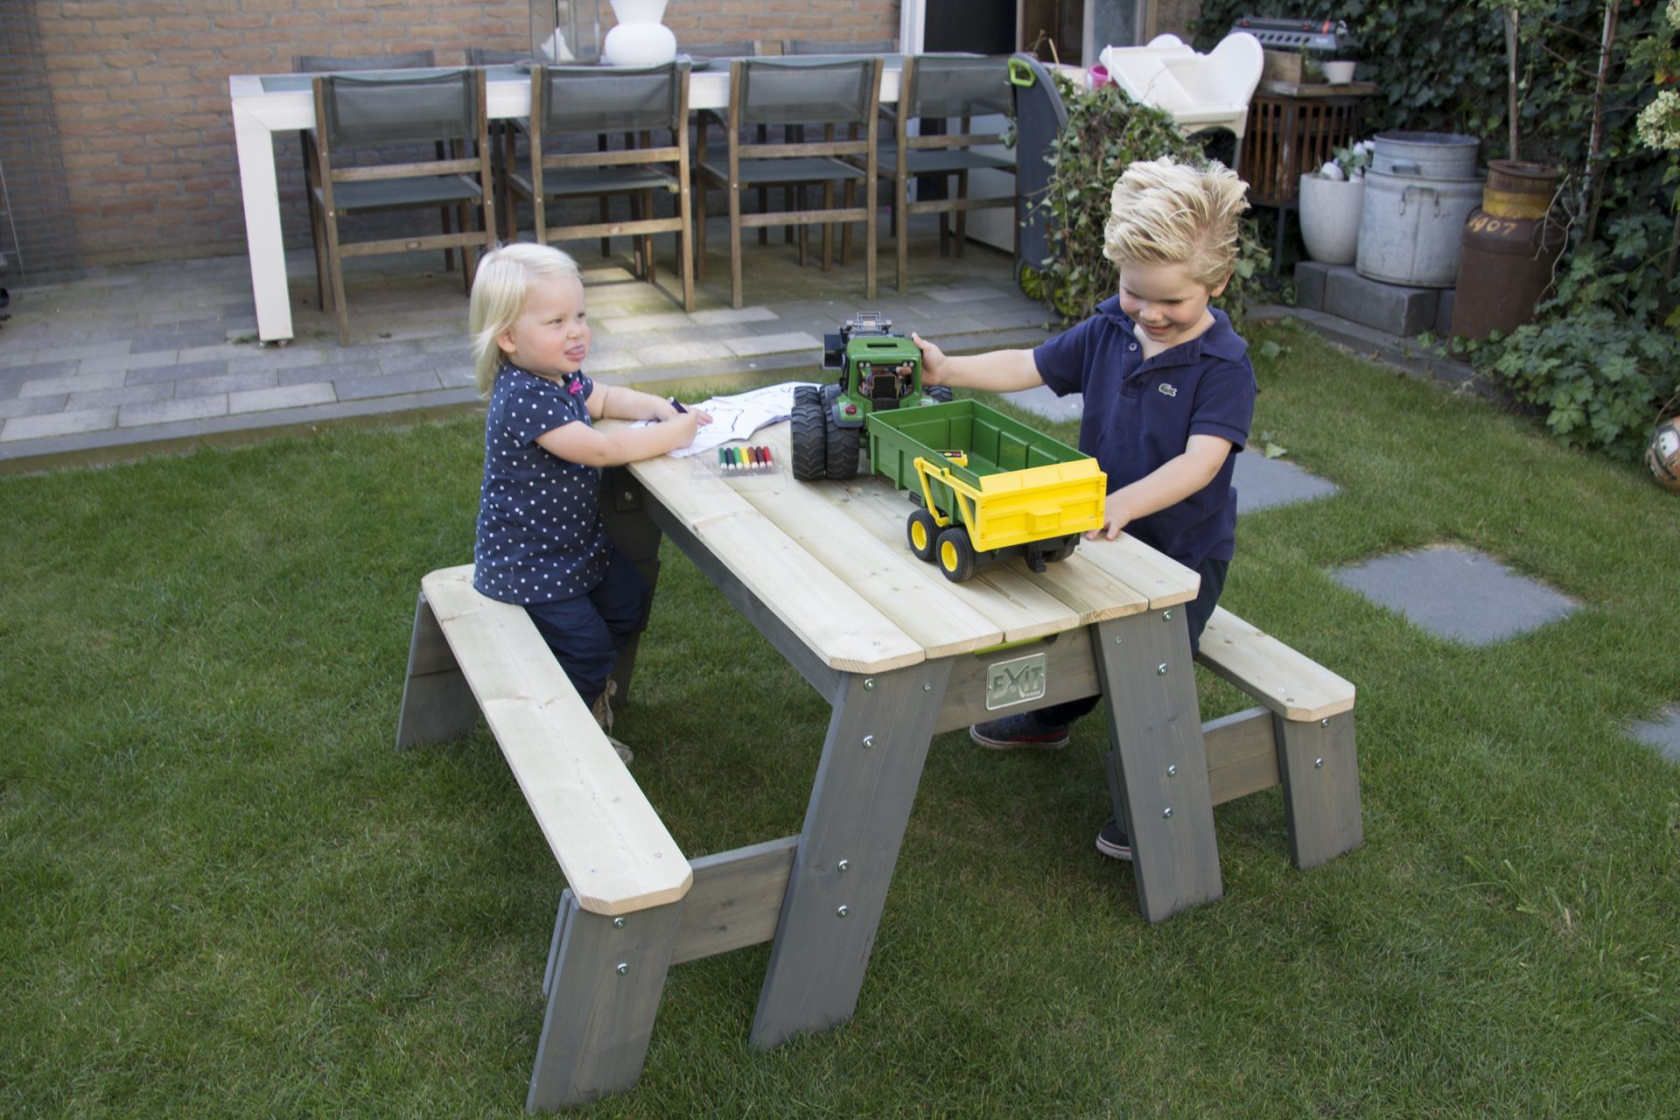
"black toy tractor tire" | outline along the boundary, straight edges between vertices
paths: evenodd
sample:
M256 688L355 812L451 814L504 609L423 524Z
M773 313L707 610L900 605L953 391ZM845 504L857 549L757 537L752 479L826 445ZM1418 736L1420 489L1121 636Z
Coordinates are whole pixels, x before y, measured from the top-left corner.
M972 577L975 571L976 559L967 529L954 524L942 531L937 540L935 559L941 571L950 582L961 583Z
M1056 547L1044 550L1042 554L1044 560L1048 562L1058 562L1066 559L1073 555L1077 548L1079 540L1079 535L1073 535L1061 541Z
M860 442L862 433L862 427L852 428L842 427L835 423L831 411L825 409L824 416L826 431L826 474L829 479L852 479L858 474Z
M907 519L906 534L909 546L918 559L925 562L933 560L936 552L937 540L940 530L936 520L926 509L918 508L910 513Z
M942 385L926 386L925 394L931 399L938 403L950 403L953 399L953 390L948 386Z
M799 386L795 388L790 418L792 471L795 479L801 481L817 481L827 478L827 452L825 415L819 389L815 386Z

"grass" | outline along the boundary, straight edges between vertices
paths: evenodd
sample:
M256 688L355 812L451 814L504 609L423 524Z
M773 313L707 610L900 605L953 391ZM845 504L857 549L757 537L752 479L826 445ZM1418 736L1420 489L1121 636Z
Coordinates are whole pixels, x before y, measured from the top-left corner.
M1366 845L1307 874L1290 868L1276 789L1223 806L1215 814L1226 898L1152 927L1137 915L1131 872L1091 851L1106 806L1096 720L1059 756L995 756L954 733L935 740L855 1019L835 1031L760 1053L745 1043L769 948L762 946L673 969L641 1085L590 1110L601 1116L1627 1117L1670 1113L1680 1092L1680 770L1626 736L1624 726L1680 699L1677 506L1637 471L1571 453L1483 403L1365 365L1284 324L1258 332L1285 349L1262 363L1257 428L1342 489L1336 497L1245 516L1225 604L1356 682ZM490 736L400 754L391 747L419 575L470 558L482 434L472 418L395 430L347 430L96 469L1 477L0 720L0 1113L9 1116L518 1116L544 1007L539 980L562 882ZM691 857L798 831L827 709L669 544L654 616L620 734L637 748L636 776ZM1330 580L1330 568L1443 540L1475 546L1574 598L1580 609L1544 630L1478 650L1435 639ZM1203 677L1206 717L1247 706L1229 687Z

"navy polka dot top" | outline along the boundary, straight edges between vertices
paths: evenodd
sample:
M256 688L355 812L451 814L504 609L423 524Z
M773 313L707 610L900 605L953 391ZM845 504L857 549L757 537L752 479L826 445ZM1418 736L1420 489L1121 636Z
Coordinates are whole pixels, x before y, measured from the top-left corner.
M550 602L587 593L601 583L611 550L598 505L600 469L565 461L537 445L538 436L573 421L591 422L585 404L594 383L580 371L556 382L504 363L496 376L488 408L485 438L485 459L476 536L474 587L495 600L521 604Z

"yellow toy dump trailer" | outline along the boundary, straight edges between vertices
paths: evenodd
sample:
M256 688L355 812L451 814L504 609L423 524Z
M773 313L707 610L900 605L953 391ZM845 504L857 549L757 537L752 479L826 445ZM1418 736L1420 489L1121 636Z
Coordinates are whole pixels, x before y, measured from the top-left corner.
M1094 459L976 401L963 401L871 413L865 426L871 469L906 491L919 506L907 518L907 538L918 558L935 561L948 579L958 583L972 576L977 563L1014 552L1024 555L1030 570L1043 573L1046 562L1064 559L1073 553L1083 532L1102 527L1107 478Z

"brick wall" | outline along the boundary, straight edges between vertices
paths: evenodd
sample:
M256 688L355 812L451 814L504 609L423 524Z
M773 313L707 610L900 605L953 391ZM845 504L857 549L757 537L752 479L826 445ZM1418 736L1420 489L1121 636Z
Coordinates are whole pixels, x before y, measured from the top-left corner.
M89 264L244 253L245 243L227 80L229 75L289 71L294 53L373 55L432 47L441 64L460 63L468 45L522 49L530 47L527 0L35 0L40 64L50 86L60 139L64 178L80 256ZM898 0L672 0L665 19L680 41L800 38L873 39L897 36ZM298 248L309 244L298 142L285 135L276 144L287 243ZM612 23L609 4L602 0L603 28Z

